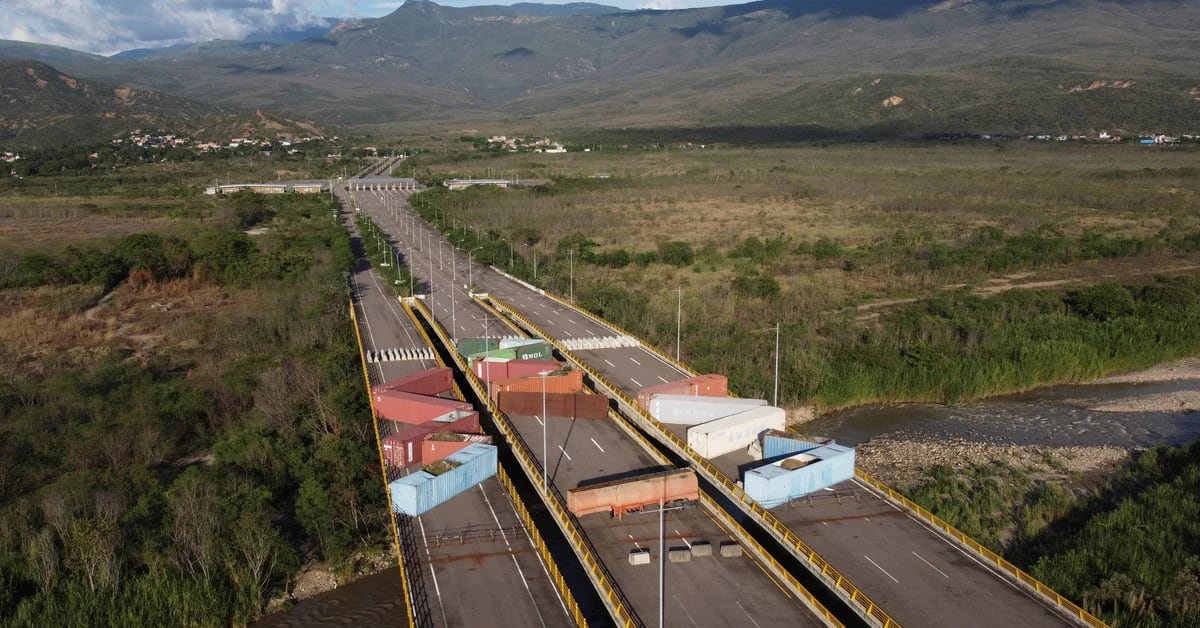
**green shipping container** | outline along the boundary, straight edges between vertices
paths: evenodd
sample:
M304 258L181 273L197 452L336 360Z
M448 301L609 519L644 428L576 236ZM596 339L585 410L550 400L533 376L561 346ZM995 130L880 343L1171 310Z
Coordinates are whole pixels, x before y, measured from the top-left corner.
M517 353L512 349L498 349L494 350L469 354L467 357L468 364L477 359L491 358L508 359L517 359Z
M543 341L538 343L519 346L510 349L516 353L516 359L527 360L553 360L553 352L551 347Z
M499 339L495 338L463 338L458 340L456 349L461 356L465 357L469 357L476 354L494 350L499 348Z

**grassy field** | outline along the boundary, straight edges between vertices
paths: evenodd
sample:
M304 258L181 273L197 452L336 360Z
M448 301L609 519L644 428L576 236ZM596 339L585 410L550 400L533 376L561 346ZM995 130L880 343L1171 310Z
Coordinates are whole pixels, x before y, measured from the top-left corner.
M511 190L432 191L417 197L416 205L458 237L490 244L483 257L507 267L510 241L518 273L531 277L536 255L541 283L566 294L571 256L575 258L575 291L582 301L662 346L673 345L676 287L683 288L684 356L697 366L743 376L743 394L763 394L764 379L753 374L768 367L771 347L749 331L781 321L786 331L783 361L792 377L783 398L827 408L868 401L912 399L958 399L1081 377L1153 361L1153 354L1086 360L1090 366L1064 371L1014 367L1013 376L956 393L934 383L878 385L832 391L830 364L862 356L855 344L880 345L909 362L919 343L938 345L937 353L962 354L981 340L949 323L921 324L923 298L950 294L955 308L972 308L963 295L986 296L1027 287L1057 294L1063 313L1077 286L1104 281L1127 282L1135 292L1161 274L1195 274L1200 253L1200 152L1193 149L1021 142L965 144L843 145L751 149L722 146L691 146L562 154L450 155L418 157L406 166L419 177L500 176L555 179L553 186ZM993 339L998 331L976 318L972 332ZM743 345L713 344L714 328ZM1193 350L1188 344L1162 353L1167 358ZM994 303L993 315L1010 308Z

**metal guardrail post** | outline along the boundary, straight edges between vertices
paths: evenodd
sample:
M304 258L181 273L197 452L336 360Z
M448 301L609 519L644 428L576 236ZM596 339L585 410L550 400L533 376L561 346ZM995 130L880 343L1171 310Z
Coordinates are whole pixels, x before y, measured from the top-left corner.
M382 449L377 415L373 403L370 381L360 332L353 299L349 303L350 316L353 325L370 409L378 454L389 514L389 518L401 581L407 620L407 625L411 627L415 626L414 612L402 546L399 539L399 534L397 525L388 482L386 464Z

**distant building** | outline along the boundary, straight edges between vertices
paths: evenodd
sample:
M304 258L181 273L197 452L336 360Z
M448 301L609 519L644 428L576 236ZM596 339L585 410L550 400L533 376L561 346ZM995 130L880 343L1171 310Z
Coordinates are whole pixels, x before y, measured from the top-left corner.
M210 195L221 194L231 194L242 191L248 191L265 194L282 194L286 193L309 194L323 193L329 191L329 181L310 180L308 181L295 181L264 183L246 183L215 185L206 187L205 193Z
M460 190L477 185L488 185L503 188L507 188L514 183L507 179L469 179L451 179L444 181L443 185L450 190Z

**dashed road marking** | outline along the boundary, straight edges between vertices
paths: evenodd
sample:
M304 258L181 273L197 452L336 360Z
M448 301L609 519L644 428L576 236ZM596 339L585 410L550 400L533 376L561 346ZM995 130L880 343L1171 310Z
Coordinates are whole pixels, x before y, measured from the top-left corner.
M881 567L867 555L864 555L864 558L869 561L873 565L896 583L899 584L899 581L893 576Z
M562 453L568 460L573 460L561 445L558 447Z
M632 378L630 378L633 383L639 387L643 387L643 385L634 378L630 377Z
M914 551L911 551L911 553L931 568L948 579L951 577L940 569L918 554Z
M594 438L590 438L591 441L603 454L605 451Z

